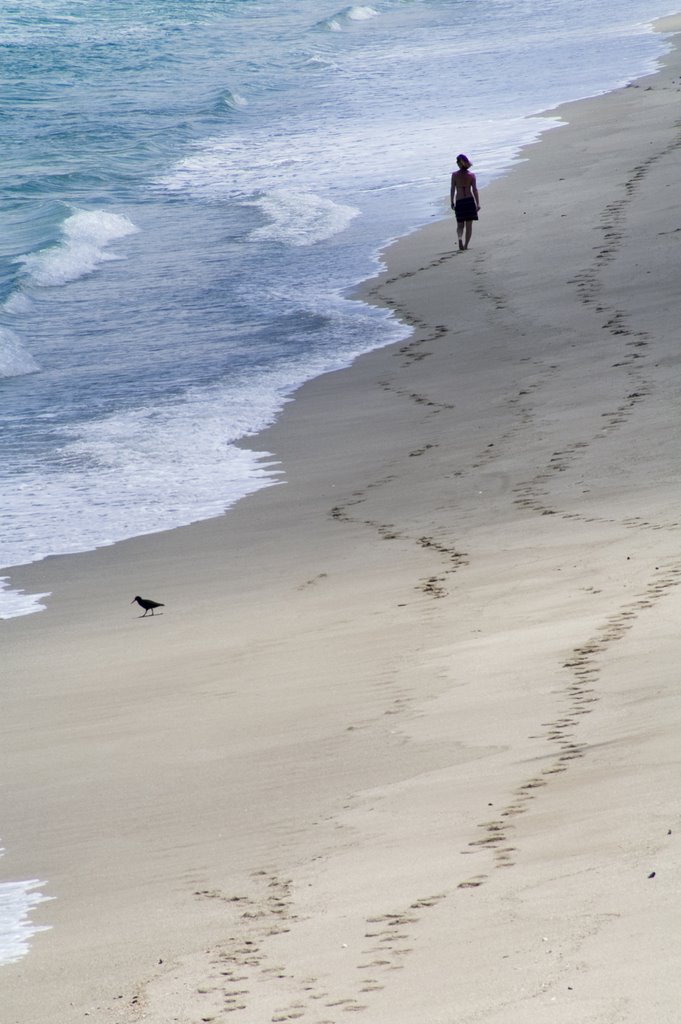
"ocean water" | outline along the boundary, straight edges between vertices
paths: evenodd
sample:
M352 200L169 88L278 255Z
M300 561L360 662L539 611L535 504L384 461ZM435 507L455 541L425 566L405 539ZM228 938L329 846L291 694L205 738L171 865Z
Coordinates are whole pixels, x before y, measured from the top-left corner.
M346 298L350 288L376 270L378 251L387 241L442 215L455 153L471 154L482 186L507 170L546 124L530 116L569 100L607 91L653 69L667 48L665 37L651 32L652 19L675 11L673 0L389 0L347 6L327 0L4 0L0 14L0 40L3 74L3 189L0 200L0 620L41 610L50 595L20 593L2 569L216 516L252 490L286 481L286 470L270 454L242 450L236 443L272 423L300 384L408 333L390 315ZM37 882L3 882L1 871L0 962L23 952Z
M31 922L30 915L34 907L50 898L39 891L43 883L37 880L10 882L0 881L0 966L17 961L29 952L30 938L38 932L49 930L49 926L37 926ZM3 852L0 847L0 859Z

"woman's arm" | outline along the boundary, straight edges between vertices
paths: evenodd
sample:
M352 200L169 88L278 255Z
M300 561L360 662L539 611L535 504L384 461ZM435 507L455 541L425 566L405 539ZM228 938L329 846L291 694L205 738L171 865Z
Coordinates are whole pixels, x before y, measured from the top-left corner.
M480 204L478 191L477 186L476 178L474 174L471 175L472 178L471 189L474 198L476 202L477 209L480 210Z

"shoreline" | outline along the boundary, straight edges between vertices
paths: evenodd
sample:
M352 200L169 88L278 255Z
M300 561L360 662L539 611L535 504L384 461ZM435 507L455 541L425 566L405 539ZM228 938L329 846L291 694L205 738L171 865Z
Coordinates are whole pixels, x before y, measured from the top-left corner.
M50 593L28 593L14 585L13 581L17 571L48 559L83 555L125 542L189 527L201 522L219 518L229 513L236 503L269 486L274 486L279 482L275 479L270 483L265 483L247 491L239 498L231 499L222 512L202 512L199 518L159 528L150 533L145 532L102 542L100 546L51 553L33 561L0 565L0 622L45 610L44 598L50 598ZM523 116L528 122L540 120L546 122L531 141L525 143L506 168L493 174L492 183L503 178L525 159L523 154L539 144L544 134L556 127L561 127L558 111L563 107L601 97L620 87L615 87L577 98ZM298 385L287 396L269 427L231 443L236 448L244 448L259 456L265 473L272 460L266 451L261 451L257 439L275 427L288 402L296 401L301 391L317 378L312 377ZM382 244L374 255L377 260L381 254L433 225L433 218L438 218L438 213L432 213L431 218ZM361 281L345 290L344 297L361 301L366 289L366 281ZM674 23L674 17L662 17L654 21L655 31L662 33L669 31L663 27L666 22ZM373 351L381 351L402 342L388 342L355 357L359 359ZM348 369L347 365L323 372L322 376ZM448 204L443 201L444 219L449 218ZM646 71L640 75L641 80L656 72ZM665 60L663 55L657 58L658 62ZM275 468L272 471L275 477L279 470ZM369 305L383 305L369 301ZM627 85L639 79L628 80Z
M363 355L351 367L306 383L275 425L252 441L286 457L287 483L244 498L222 518L20 568L11 578L60 592L44 613L5 621L11 686L6 696L9 762L3 874L47 879L44 894L58 897L31 915L54 930L35 937L29 957L2 970L11 1014L24 1024L79 1021L85 1011L104 1021L344 1019L350 1009L378 1022L448 1021L464 1013L510 1024L527 1019L528 1003L564 1022L618 1011L632 1023L674 1005L675 969L664 939L673 926L675 791L675 619L679 608L675 466L674 283L673 157L681 145L674 128L681 62L676 48L659 72L613 93L559 107L568 123L529 146L526 159L486 189L470 252L454 254L452 221L440 220L387 248L387 269L365 285L365 297L394 309L415 331L407 341ZM135 592L166 600L164 614L144 623L120 613ZM654 650L655 679L645 674Z

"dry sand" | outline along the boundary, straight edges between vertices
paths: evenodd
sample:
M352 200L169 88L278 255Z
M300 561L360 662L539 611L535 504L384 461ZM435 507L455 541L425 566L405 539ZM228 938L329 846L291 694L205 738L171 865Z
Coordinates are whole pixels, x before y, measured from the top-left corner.
M365 289L415 327L411 339L309 384L257 446L282 458L286 483L250 497L220 519L79 556L52 559L12 573L13 585L53 593L46 612L3 623L3 878L41 878L50 897L33 916L51 929L35 936L29 956L0 970L1 1024L268 1022L342 1023L353 1015L372 1024L677 1023L681 1004L679 782L681 569L679 503L679 311L681 58L676 50L660 73L607 96L560 108L566 126L548 132L511 174L484 190L471 250L459 255L449 216L389 249L386 271ZM138 592L166 602L163 614L141 620L129 601Z

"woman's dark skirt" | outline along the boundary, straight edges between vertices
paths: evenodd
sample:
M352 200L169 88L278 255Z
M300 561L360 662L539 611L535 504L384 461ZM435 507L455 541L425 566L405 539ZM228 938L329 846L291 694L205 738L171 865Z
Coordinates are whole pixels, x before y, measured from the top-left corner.
M462 199L457 200L455 204L455 214L457 222L462 223L468 221L478 221L478 216L476 202L472 197L467 197Z

